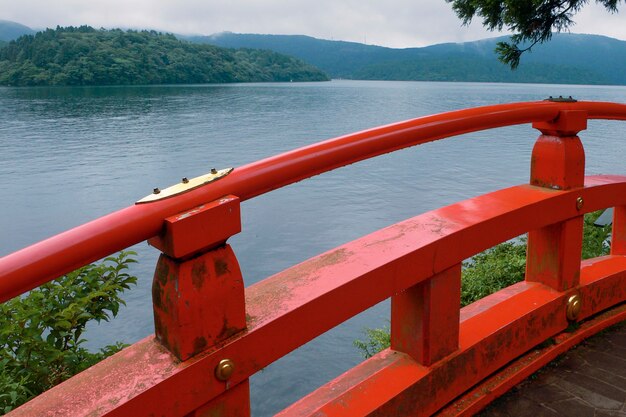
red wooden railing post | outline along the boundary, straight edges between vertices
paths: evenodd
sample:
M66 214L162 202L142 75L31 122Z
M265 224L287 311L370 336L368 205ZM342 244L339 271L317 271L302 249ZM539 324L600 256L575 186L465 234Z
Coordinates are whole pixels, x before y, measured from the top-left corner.
M556 190L567 190L584 187L585 156L583 147L577 133L587 127L587 113L583 111L560 111L556 119L548 122L534 122L533 127L542 131L532 151L530 184ZM583 215L578 216L528 233L526 280L544 283L559 291L565 291L579 285L582 242ZM581 196L571 203L580 211L585 203Z
M241 230L239 199L234 196L228 196L166 219L162 232L148 242L163 252L158 261L152 287L156 338L183 362L212 347L246 328L244 285L242 275L235 255L230 246L225 243L228 238ZM248 416L250 412L248 379L235 386L229 386L229 379L237 365L230 358L223 358L213 374L205 377L214 379L216 384L226 384L227 392L214 399L207 398L207 404L186 416L195 417L212 415L217 410L235 416Z
M459 343L460 297L461 264L457 265L435 275L429 279L408 289L401 293L392 297L391 308L391 348L408 354L424 366L429 366L458 349Z

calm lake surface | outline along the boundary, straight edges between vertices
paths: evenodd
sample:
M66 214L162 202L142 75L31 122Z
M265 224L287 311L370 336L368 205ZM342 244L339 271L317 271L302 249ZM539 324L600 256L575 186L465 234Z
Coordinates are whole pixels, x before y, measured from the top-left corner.
M578 99L626 102L626 87L458 83L333 81L326 83L77 88L0 88L0 256L131 204L158 187L162 188L180 181L183 176L192 177L206 173L212 168L234 167L325 139L388 123L461 108L509 102L539 100L551 96L573 96ZM538 132L526 125L477 133L419 146L340 169L287 187L242 204L243 232L229 240L239 259L247 286L283 269L370 232L437 207L528 180L530 153ZM316 339L252 377L253 414L261 416L270 415L361 361L352 340L363 338L363 329L388 324L389 306L384 302ZM95 348L118 340L131 343L153 333L150 287L157 251L144 243L136 246L140 261L132 271L140 278L138 286L124 295L128 305L113 322L91 327L88 333L89 346ZM587 174L626 174L626 130L619 122L593 121L581 135L587 156Z

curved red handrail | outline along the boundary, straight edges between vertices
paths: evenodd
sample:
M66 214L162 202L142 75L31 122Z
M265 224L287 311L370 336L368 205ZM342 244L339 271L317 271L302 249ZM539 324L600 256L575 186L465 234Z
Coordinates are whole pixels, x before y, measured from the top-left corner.
M178 196L152 203L131 206L72 229L6 256L0 259L0 303L6 300L98 259L157 235L160 231L165 218L228 194L236 195L243 201L284 186L349 164L408 147L456 135L499 127L533 122L554 120L562 110L586 110L589 119L607 119L626 120L626 105L602 102L579 102L571 103L544 101L495 105L455 111L410 120L335 138L246 165L236 169L229 175L219 181Z

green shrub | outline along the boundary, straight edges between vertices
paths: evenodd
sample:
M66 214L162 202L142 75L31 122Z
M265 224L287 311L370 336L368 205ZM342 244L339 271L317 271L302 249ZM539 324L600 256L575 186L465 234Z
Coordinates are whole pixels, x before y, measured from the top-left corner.
M523 280L525 276L526 256L526 238L522 237L516 240L500 244L472 257L469 261L463 262L461 289L461 306L465 306L493 293ZM587 259L608 254L609 250L608 240L611 232L611 225L600 227L593 224L603 211L598 211L584 215L582 259ZM354 344L366 359L390 346L390 335L389 326L377 329L365 329L366 341L356 340Z
M610 237L612 226L608 225L600 227L593 224L604 211L601 210L587 214L584 218L582 254L582 259L587 259L607 255L610 249L609 239Z
M526 239L519 239L519 241L503 243L474 256L471 260L463 263L461 287L461 306L465 306L499 290L523 280L525 275L526 255Z
M389 326L382 327L384 328L365 329L366 337L366 341L356 340L354 344L362 353L365 358L368 358L390 346L390 330Z
M128 265L134 262L134 252L125 251L98 264L91 264L33 290L27 294L0 304L0 414L7 412L55 385L122 349L124 345L120 343L108 346L94 354L82 346L85 340L81 337L89 321L107 321L118 314L120 306L125 304L119 295L136 283L137 278L127 273Z

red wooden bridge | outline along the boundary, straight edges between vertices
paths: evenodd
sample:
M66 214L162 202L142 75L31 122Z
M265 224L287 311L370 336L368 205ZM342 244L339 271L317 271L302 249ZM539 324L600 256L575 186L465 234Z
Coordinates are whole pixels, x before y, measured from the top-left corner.
M5 301L75 269L146 239L162 252L153 280L155 335L138 342L13 411L10 416L245 416L250 414L249 377L296 348L381 301L391 297L391 346L281 411L280 416L472 415L540 368L586 338L626 318L626 176L584 176L585 155L578 133L586 128L588 119L626 120L626 104L558 99L481 107L424 117L336 138L231 170L216 171L155 193L129 207L53 237L0 259L0 302ZM532 152L529 183L479 196L408 219L331 250L246 288L234 253L226 239L240 231L240 202L281 187L345 165L400 149L470 132L531 122L541 133ZM461 262L488 248L528 232L526 280L460 309ZM581 262L583 214L614 206L611 255Z

